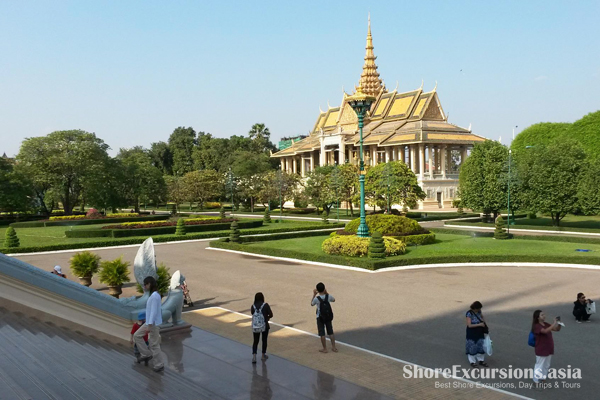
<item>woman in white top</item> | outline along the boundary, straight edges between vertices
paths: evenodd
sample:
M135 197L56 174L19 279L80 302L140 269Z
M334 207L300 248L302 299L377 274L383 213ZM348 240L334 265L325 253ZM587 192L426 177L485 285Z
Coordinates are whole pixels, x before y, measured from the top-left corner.
M134 333L134 340L141 355L140 362L154 359L154 364L153 371L159 372L164 370L164 364L162 360L160 346L160 330L159 326L162 322L161 297L158 289L156 280L152 277L146 277L144 280L144 289L151 293L146 305L146 322ZM144 340L144 335L148 332L148 346Z

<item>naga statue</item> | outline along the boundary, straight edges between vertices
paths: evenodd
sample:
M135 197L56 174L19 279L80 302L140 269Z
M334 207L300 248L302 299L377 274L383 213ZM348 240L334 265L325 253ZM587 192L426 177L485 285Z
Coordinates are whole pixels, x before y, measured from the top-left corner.
M186 325L181 316L183 304L183 292L180 285L184 282L185 278L178 269L171 277L168 293L161 306L163 323L161 329L181 326ZM148 237L140 247L136 255L134 262L134 275L138 284L144 287L143 282L146 277L151 276L158 280L157 267L153 239ZM135 296L128 298L124 298L119 300L123 305L132 308L131 315L131 320L135 320L140 311L145 311L146 307L146 303L149 297L150 293L144 289L144 294L140 297Z

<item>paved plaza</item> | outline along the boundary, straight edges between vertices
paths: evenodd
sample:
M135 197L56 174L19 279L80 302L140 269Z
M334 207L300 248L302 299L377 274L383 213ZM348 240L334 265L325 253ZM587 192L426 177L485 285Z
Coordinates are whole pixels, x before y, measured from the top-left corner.
M427 367L446 368L458 364L465 368L469 366L464 351L465 323L464 315L472 301L482 301L494 343L494 354L488 361L491 367L533 368L534 358L533 349L527 345L532 313L537 308L544 310L549 318L560 315L567 326L554 335L556 350L552 363L554 368L582 368L581 389L552 389L541 392L517 388L511 391L527 397L554 399L581 397L592 398L600 389L600 385L595 378L600 371L596 359L600 347L597 343L600 321L595 315L590 324L576 324L571 313L576 294L582 290L590 299L597 299L600 285L600 271L585 269L510 267L472 267L421 269L378 273L358 272L262 258L206 249L208 242L190 242L186 243L159 245L155 247L158 262L164 262L173 272L178 269L185 274L196 308L220 307L247 315L255 292L262 291L274 312L273 322L316 334L314 309L309 305L316 282L322 281L336 298L334 327L337 339L355 346ZM73 253L62 253L18 256L23 260L46 270L59 263L69 276L68 261ZM132 262L137 251L137 247L96 250L105 259L112 259L121 255ZM332 353L324 355L317 352L319 344L315 337L313 346L305 350L317 357L338 357ZM134 295L134 288L129 285L123 295ZM100 288L95 278L93 287ZM429 383L434 389L435 379Z

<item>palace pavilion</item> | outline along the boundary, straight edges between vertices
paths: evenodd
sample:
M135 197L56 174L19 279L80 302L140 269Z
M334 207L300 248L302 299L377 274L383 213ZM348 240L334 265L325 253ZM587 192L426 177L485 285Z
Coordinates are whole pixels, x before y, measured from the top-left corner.
M363 143L365 166L372 166L390 161L402 161L414 172L427 198L419 204L419 209L451 208L458 185L458 168L476 142L488 140L472 133L470 128L465 128L449 123L441 105L436 89L425 93L422 84L419 89L401 93L396 89L390 92L386 88L378 72L369 21L367 37L365 61L359 83L363 92L376 98L364 120ZM291 146L272 154L272 157L280 158L282 171L300 174L303 178L316 167L344 163L358 163L359 141L358 120L355 112L348 103L349 94L344 93L341 105L319 113L316 123L306 138L293 142Z

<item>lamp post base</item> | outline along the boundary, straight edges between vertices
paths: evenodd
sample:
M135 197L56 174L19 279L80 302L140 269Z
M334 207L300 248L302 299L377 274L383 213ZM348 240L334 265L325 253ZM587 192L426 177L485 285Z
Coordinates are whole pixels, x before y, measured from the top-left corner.
M358 228L357 232L357 236L360 237L369 237L369 230L367 225L365 224L367 223L361 223Z

